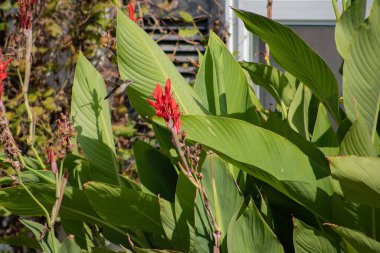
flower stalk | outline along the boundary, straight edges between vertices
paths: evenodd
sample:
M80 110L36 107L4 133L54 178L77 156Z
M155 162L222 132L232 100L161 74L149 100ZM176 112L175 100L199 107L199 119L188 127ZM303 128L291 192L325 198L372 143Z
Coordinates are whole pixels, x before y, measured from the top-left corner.
M196 170L191 168L182 150L182 146L178 136L180 132L180 117L182 113L179 111L179 107L175 100L171 91L171 81L168 79L165 86L165 91L164 93L160 84L157 84L152 96L155 101L149 99L146 101L155 108L157 117L162 117L171 133L172 138L172 142L180 159L178 164L183 174L187 176L190 181L200 193L203 205L205 209L209 220L210 220L214 230L213 232L214 242L214 253L219 253L221 232L218 223L211 210L208 197L201 180L201 177Z

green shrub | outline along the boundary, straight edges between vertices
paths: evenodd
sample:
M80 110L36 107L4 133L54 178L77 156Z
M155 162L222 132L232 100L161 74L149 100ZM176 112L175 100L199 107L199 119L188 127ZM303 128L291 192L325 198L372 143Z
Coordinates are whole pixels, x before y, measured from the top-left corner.
M240 10L235 10L236 15L242 19L248 29L268 44L275 62L283 68L284 73L272 66L255 63L238 63L218 37L212 33L193 88L189 86L157 44L139 26L118 9L117 20L117 59L121 78L134 81L126 90L132 105L142 117L152 123L160 149L142 141L134 143L133 150L139 176L138 184L119 173L120 168L115 159L115 149L106 90L102 77L83 55L79 54L72 94L71 117L80 149L71 149L68 145L57 161L49 154L52 170L46 171L30 158L12 157L15 161L21 160L23 171L17 170L20 185L0 188L0 204L4 210L23 217L22 222L37 237L38 245L20 235L18 244L37 247L47 252L110 252L105 249L109 242L121 246L125 252L374 252L380 252L380 189L379 128L378 119L380 96L380 0L374 0L369 18L365 19L365 1L355 1L341 14L336 29L336 43L343 60L343 100L339 96L338 82L326 63L290 29L264 17ZM275 111L264 110L250 85L249 77L272 95L278 104ZM60 242L54 237L54 224L57 219L67 233L75 235ZM45 216L48 223L44 226L25 217ZM61 136L72 137L69 121L62 119L67 131ZM1 184L8 185L13 179L2 177ZM163 93L161 87L169 79L172 85L167 84ZM14 242L16 238L3 238L2 241ZM182 114L178 122L178 107Z

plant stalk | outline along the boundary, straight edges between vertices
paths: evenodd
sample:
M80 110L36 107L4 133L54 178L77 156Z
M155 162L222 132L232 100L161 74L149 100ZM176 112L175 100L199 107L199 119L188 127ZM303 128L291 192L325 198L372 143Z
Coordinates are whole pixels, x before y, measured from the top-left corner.
M172 136L172 141L176 149L177 153L181 158L182 163L186 170L184 170L180 163L180 167L181 169L186 176L187 175L189 179L193 184L199 191L201 194L203 202L204 207L206 210L207 215L211 222L214 228L213 237L214 235L214 248L213 252L215 253L219 253L221 251L219 250L220 244L220 235L221 233L218 225L216 220L212 213L206 191L201 181L195 175L195 178L191 172L191 171L187 161L182 151L180 142L176 131L173 126L168 125L169 130L170 129Z
M33 36L32 29L24 30L24 34L26 39L26 45L25 68L25 72L24 79L22 83L22 92L23 96L29 124L29 134L27 142L31 149L34 155L42 167L46 167L43 162L34 146L35 121L29 101L28 97L28 93L31 73L32 58ZM23 80L19 74L20 83Z
M18 169L16 169L17 175L18 175L19 183L25 190L28 194L33 200L41 209L43 211L48 223L49 229L52 229L49 212L47 210L42 204L33 194L26 186L23 182L20 170ZM25 162L21 154L18 154L19 161L20 161L23 166L25 166Z
M337 0L332 0L332 3L334 11L336 18L337 22L339 20L340 16L339 10L337 2Z

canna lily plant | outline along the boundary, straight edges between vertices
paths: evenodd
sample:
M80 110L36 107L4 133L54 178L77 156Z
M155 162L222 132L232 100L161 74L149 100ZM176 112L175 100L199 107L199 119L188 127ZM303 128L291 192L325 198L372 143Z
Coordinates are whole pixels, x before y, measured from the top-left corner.
M378 118L380 95L380 49L374 45L380 45L380 0L374 0L369 18L365 16L366 0L346 1L341 15L337 10L336 45L343 60L342 75L343 98L339 96L338 81L324 60L317 54L291 29L265 17L241 10L234 10L249 31L262 39L269 47L274 61L282 70L271 65L252 62L237 62L217 35L211 33L206 51L199 63L198 75L193 86L188 84L162 50L135 21L133 15L128 17L121 9L117 9L117 62L121 78L132 82L127 89L128 96L135 110L153 127L158 145L135 141L133 148L139 181L135 181L121 173L116 158L108 101L103 99L107 94L103 77L80 52L74 79L71 108L71 120L64 117L58 122L62 129L59 142L65 147L57 161L50 150L48 170L38 164L37 157L26 157L15 147L16 153L7 153L14 162L22 162L17 170L18 182L3 176L0 192L0 206L9 213L21 216L23 224L34 234L35 238L3 238L2 242L15 242L49 252L114 252L115 245L119 252L328 252L380 252L380 172L380 127ZM253 82L270 93L278 104L273 111L263 108L251 86ZM9 147L11 137L4 124L0 127L3 146ZM68 236L64 241L58 241L54 228L60 225ZM33 217L45 217L37 222Z

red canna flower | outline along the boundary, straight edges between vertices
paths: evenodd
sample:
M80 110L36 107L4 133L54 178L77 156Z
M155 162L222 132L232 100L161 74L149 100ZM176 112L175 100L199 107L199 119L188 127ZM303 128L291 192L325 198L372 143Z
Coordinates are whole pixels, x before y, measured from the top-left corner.
M2 100L3 86L3 85L2 81L7 78L7 75L6 68L10 61L11 63L12 59L9 59L4 62L1 62L0 60L0 101Z
M136 23L137 23L137 21L141 19L140 17L136 18L135 17L135 8L133 4L129 4L128 6L129 10L129 18Z
M32 12L32 6L33 4L37 4L38 0L18 0L19 10L19 18L22 25L24 29L31 29L32 17L33 13Z
M180 130L180 117L182 113L179 111L179 107L175 100L171 91L171 83L170 79L168 79L165 86L165 92L164 94L160 84L157 84L152 96L155 100L155 102L149 99L146 100L156 109L156 116L164 118L165 121L168 127L174 127L174 128L178 134Z

